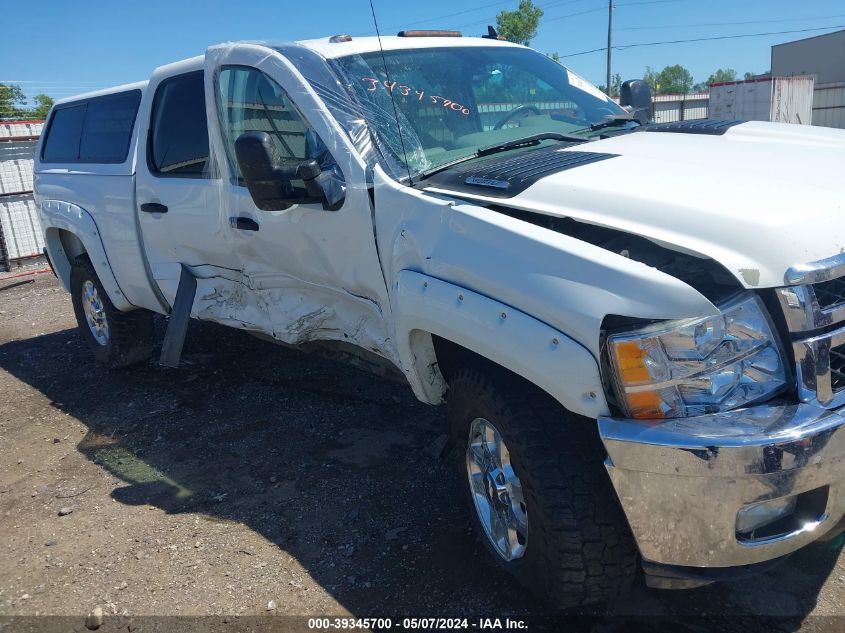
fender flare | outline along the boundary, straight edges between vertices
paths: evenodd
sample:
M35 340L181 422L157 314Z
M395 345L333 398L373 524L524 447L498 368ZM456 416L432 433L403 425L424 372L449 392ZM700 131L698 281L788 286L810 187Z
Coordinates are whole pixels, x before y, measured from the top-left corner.
M476 353L516 373L550 394L570 412L594 419L608 414L609 408L605 397L597 361L587 349L560 331L516 309L457 285L412 270L402 270L396 277L396 324L397 344L402 367L417 397L426 402L439 403L443 393L443 379L436 367L430 335L437 335Z
M109 298L117 309L123 311L133 310L135 306L128 301L115 278L104 247L99 229L90 213L80 206L66 202L54 200L42 200L40 204L41 221L44 228L46 246L57 275L66 289L70 290L70 271L73 259L80 253L68 252L65 244L58 231L66 231L80 241L92 264Z

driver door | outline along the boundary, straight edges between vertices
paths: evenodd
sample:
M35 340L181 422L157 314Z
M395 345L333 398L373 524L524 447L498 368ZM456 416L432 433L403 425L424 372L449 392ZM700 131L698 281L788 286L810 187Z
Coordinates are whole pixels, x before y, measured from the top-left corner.
M365 183L365 167L346 136L298 72L285 58L271 49L255 45L232 45L210 49L206 59L206 90L213 147L221 172L221 203L229 216L232 245L243 275L246 312L238 320L289 344L325 339L349 342L389 358L395 358L389 327L389 301L376 249L370 200ZM233 148L239 135L250 131L268 132L286 165L296 165L309 158L317 159L324 171L333 171L334 196L343 203L337 211L327 211L318 203L296 204L278 212L257 209L243 181Z

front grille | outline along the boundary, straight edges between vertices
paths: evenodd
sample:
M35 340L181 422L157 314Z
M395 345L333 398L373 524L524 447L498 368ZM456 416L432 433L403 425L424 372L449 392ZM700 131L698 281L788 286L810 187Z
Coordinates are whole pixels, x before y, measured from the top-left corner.
M845 388L845 346L840 346L830 349L829 355L831 378L831 387L834 394Z
M840 305L845 304L845 278L839 278L813 285L813 289L820 308L827 309Z
M845 405L845 276L817 283L781 288L777 290L790 333L792 334L798 392L801 401L815 404L829 408L836 408Z

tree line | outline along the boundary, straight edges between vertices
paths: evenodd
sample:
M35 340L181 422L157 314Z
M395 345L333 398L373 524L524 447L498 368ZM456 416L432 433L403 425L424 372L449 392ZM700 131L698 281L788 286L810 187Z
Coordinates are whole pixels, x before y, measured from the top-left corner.
M706 81L695 83L691 73L686 68L679 64L666 67L658 72L647 66L643 78L649 84L654 94L682 94L708 92L712 84L752 79L758 76L768 75L770 71L757 75L752 72L745 72L741 78L738 72L731 68L723 69L718 69L708 77Z
M54 101L51 97L45 94L39 94L34 97L34 106L27 106L27 99L20 86L13 84L0 84L0 120L5 119L45 119Z

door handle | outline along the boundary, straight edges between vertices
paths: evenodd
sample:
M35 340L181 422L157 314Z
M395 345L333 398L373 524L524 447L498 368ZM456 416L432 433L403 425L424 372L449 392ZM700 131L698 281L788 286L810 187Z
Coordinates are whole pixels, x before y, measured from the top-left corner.
M144 203L140 205L140 211L148 213L167 213L169 208L165 205L158 203Z
M230 226L235 229L247 231L258 231L260 227L258 223L251 218L244 216L240 216L236 217L230 217Z

